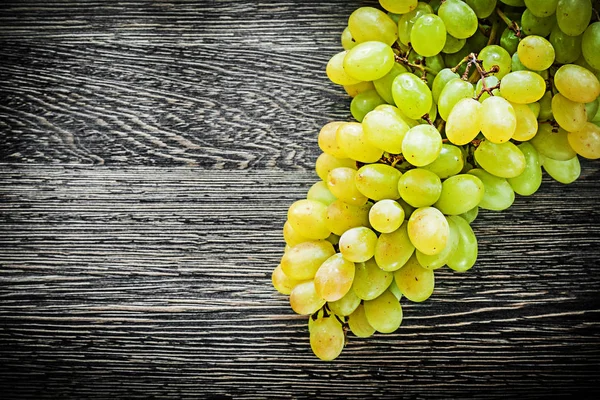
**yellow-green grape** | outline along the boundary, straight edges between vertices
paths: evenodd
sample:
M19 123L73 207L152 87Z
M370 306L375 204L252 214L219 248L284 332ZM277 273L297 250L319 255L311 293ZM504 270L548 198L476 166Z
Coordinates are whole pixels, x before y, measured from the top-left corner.
M536 119L538 118L540 114L541 106L539 102L533 102L535 103L530 103L526 105L533 111L531 112L533 112ZM514 105L513 103L513 107L514 109ZM515 107L515 111L516 113L516 109Z
M512 60L510 55L503 47L496 45L490 45L483 48L477 57L483 61L483 67L486 71L490 71L495 64L498 68L498 71L493 73L499 80L511 71Z
M382 270L373 258L363 263L357 263L356 266L355 278L352 287L352 289L358 297L364 300L372 300L380 296L389 286L393 279L393 273Z
M385 199L377 202L372 206L369 212L369 221L373 229L381 233L390 233L398 229L405 219L405 211L399 203L390 199Z
M446 263L452 270L459 272L464 272L472 268L476 261L478 254L478 248L476 236L468 222L459 216L452 216L448 218L456 225L458 236L458 244L455 250L448 259Z
M479 102L482 103L486 99L491 96L489 93L483 90L483 83L485 82L487 88L496 87L500 81L495 75L491 75L479 80L475 88L475 92L477 95L482 94L479 98ZM492 95L496 96L500 95L500 90L497 88L492 90Z
M337 315L344 316L348 316L352 314L357 308L361 303L361 299L353 292L355 291L351 289L340 299L332 302L328 302L328 305L331 311Z
M395 77L402 73L408 72L408 70L402 65L398 63L394 63L392 69L384 76L372 82L374 87L379 95L384 99L386 103L390 104L394 104L392 92L392 85Z
M336 253L331 243L325 240L319 240L317 241L310 241L301 243L294 246L284 254L281 260L281 268L286 275L291 278L299 281L313 279L321 264L330 257Z
M337 142L336 136L337 130L341 125L345 123L344 121L333 121L324 125L321 129L318 135L318 143L319 147L323 152L331 155L337 158L346 158L346 155L343 151L339 146Z
M563 129L558 129L555 133L551 124L541 124L536 135L530 142L541 155L557 160L565 161L575 157L576 153L571 147L568 140L568 133Z
M596 115L600 109L600 97L598 97L598 98L591 102L586 103L585 106L587 118L589 122L595 121L594 120Z
M516 193L523 196L527 196L531 195L537 191L541 185L542 181L542 171L537 150L529 142L524 142L518 146L522 153L524 154L526 162L526 168L519 176L508 179L508 182Z
M517 120L517 126L512 138L515 140L524 142L530 140L536 135L538 128L538 123L536 115L530 106L533 104L537 105L538 113L539 111L539 103L521 104L517 104L511 103L515 112Z
M378 238L375 250L375 258L376 262L381 269L385 271L393 271L397 270L403 266L414 252L415 248L409 238L407 228L407 224L402 224L399 229L391 233L382 233Z
M527 36L532 35L536 35L541 37L545 37L549 35L556 24L556 19L555 15L551 15L546 17L538 17L533 14L530 10L525 10L521 16L521 29Z
M339 245L340 251L344 258L353 262L365 262L374 256L377 239L377 235L370 229L366 227L356 227L348 230L341 235Z
M422 207L414 211L408 221L407 227L410 240L417 250L428 255L434 255L440 253L446 245L448 239L449 231L448 223L445 217L437 208L431 207Z
M332 244L332 245L336 246L339 244L339 240L340 236L333 233L326 239L326 240Z
M419 2L416 8L409 12L408 12L401 16L400 20L398 22L398 33L401 44L408 45L410 42L410 35L415 22L423 15L433 13L433 10L430 5L424 2Z
M417 120L410 118L403 113L400 109L393 105L385 104L383 104L376 107L377 112L378 111L382 111L393 114L401 118L409 127L413 127L420 124Z
M460 0L446 0L441 5L438 11L438 15L443 21L448 33L454 37L461 39L466 39L472 36L478 28L478 18L477 16L471 7Z
M402 297L402 294L395 281L395 280L392 279L392 281L387 289L400 301Z
M272 283L274 288L280 293L285 295L289 295L295 286L296 286L303 281L293 279L287 276L283 271L283 270L280 264L273 270L272 277Z
M364 118L362 122L363 130L365 136L368 142L374 147L379 148L392 154L400 154L402 147L402 142L406 133L410 128L408 124L403 120L399 112L395 112L387 109L376 109L369 112ZM387 106L396 110L398 109L393 106Z
M391 333L397 330L401 324L403 315L401 306L397 298L388 290L386 290L378 297L372 300L364 301L364 310L367 321L376 331L383 333Z
M521 62L518 56L518 55L517 51L512 55L511 60L511 71L515 72L516 71L521 71L526 70L524 71L529 71L529 69L524 66Z
M528 36L521 40L517 50L519 58L523 65L532 70L537 71L547 70L553 63L555 58L555 52L551 43L543 37L535 35Z
M348 75L360 81L372 81L383 77L391 70L395 62L394 57L394 53L390 46L384 43L377 41L367 41L358 44L350 50L345 56L343 62L343 68Z
M411 128L405 135L402 145L402 152L406 161L413 165L418 167L427 165L435 161L441 152L442 146L442 139L440 133L434 126L423 124Z
M433 292L435 284L434 270L421 267L418 261L416 255L413 255L404 266L394 273L394 279L404 297L413 302L422 302L428 299Z
M365 136L361 123L355 122L348 122L338 128L336 138L339 145L343 151L347 154L349 158L365 163L372 163L378 161L383 154L383 150L369 144Z
M429 206L435 203L439 198L442 191L442 186L441 179L434 172L421 168L415 168L408 171L400 177L397 185L401 198L410 205L416 208Z
M341 43L344 50L349 50L353 48L357 44L355 40L353 38L349 28L347 27L342 31L341 38Z
M360 206L365 204L369 199L359 191L355 183L355 178L357 171L350 168L342 167L333 169L329 174L327 180L327 187L336 198L343 201L348 204Z
M584 59L590 66L596 70L600 70L600 53L598 50L600 47L600 22L595 22L588 26L583 35L582 42L582 54Z
M600 127L590 122L587 122L581 130L568 133L568 141L572 149L578 154L585 158L592 159L596 159L600 158Z
M349 291L352 286L355 274L355 267L354 263L347 260L339 253L333 255L323 262L318 269L314 277L314 283L317 295L327 301L335 301L341 299Z
M434 162L422 167L422 168L435 173L441 180L457 174L464 168L464 161L462 153L459 147L449 144L443 144L439 156Z
M540 111L538 117L538 121L547 121L553 118L552 111L552 93L549 91L547 91L539 102L540 106Z
M555 62L561 64L567 64L575 62L581 55L582 49L582 43L583 35L575 36L570 36L561 31L560 26L556 25L553 28L549 38L550 42L554 48L556 53Z
M329 79L334 83L340 85L352 85L361 82L361 79L358 79L351 76L345 71L344 64L344 60L348 52L349 51L343 51L336 54L331 58L327 64L326 69L326 73Z
M432 86L432 97L435 104L438 104L439 98L442 91L448 82L455 79L460 78L460 75L453 71L449 68L443 68L435 77Z
M312 240L301 235L295 231L292 225L289 221L285 221L283 228L283 236L286 244L292 247L298 244L304 242Z
M466 39L458 39L447 33L446 40L445 44L442 50L443 53L449 54L453 54L459 51L464 47L466 43Z
M327 208L326 221L326 225L328 229L335 234L341 236L343 233L352 228L362 226L369 227L369 211L372 206L371 202L360 206L349 205L338 199Z
M375 330L369 323L365 314L364 305L360 304L353 313L349 316L348 321L348 326L351 331L355 336L364 338L372 336L374 334Z
M396 199L400 197L398 190L398 181L402 175L400 171L395 168L385 164L367 164L360 168L356 173L354 180L355 186L361 194L370 199L377 201L385 199Z
M382 42L388 45L392 45L396 40L398 36L397 25L387 14L382 11L372 7L360 7L351 14L348 21L348 27L355 41L359 43L370 41L377 41Z
M542 98L546 91L546 82L540 75L532 71L514 71L504 76L501 80L501 96L512 103L521 104L527 104L536 102Z
M327 206L320 202L306 199L307 200L299 200L293 203L288 210L287 219L298 234L311 239L324 239L328 237L330 232L326 225L327 213Z
M552 112L555 120L561 127L567 131L576 131L582 128L587 121L587 115L585 109L585 105L582 103L571 101L558 92L552 99Z
M479 211L479 207L475 207L470 210L466 212L459 215L459 216L465 220L470 224L471 223L477 218Z
M449 215L459 215L465 213L479 205L484 195L484 186L480 179L475 176L467 174L459 174L446 179L442 184L442 190L439 200L433 205L444 214Z
M328 206L337 199L331 192L328 188L326 183L322 181L319 181L312 185L307 194L307 199L312 200L318 201Z
M447 218L449 229L449 234L447 243L443 251L435 255L427 255L417 250L416 253L417 260L422 267L433 270L443 267L452 254L457 249L459 238L458 230L455 224L451 219Z
M511 142L507 142L498 144L483 140L479 145L474 154L475 159L480 166L488 172L496 176L506 178L512 178L521 174L525 169L526 164L525 157L516 145Z
M328 316L330 317L319 318L313 322L310 331L310 343L313 353L320 359L324 361L332 361L340 355L345 345L345 334L341 323L333 316Z
M447 82L440 94L438 100L438 113L443 119L447 121L450 113L454 107L461 99L468 98L472 98L474 95L475 89L472 83L463 80L458 77Z
M328 177L329 172L333 169L343 167L356 169L356 162L349 158L338 158L326 153L322 153L317 159L315 165L315 170L317 174L321 180L326 181Z
M419 119L425 114L429 112L432 106L433 102L431 91L427 85L420 79L412 73L402 73L395 77L392 86L392 93L394 101L399 110L408 117L414 119Z
M558 0L524 0L524 2L527 7L527 9L531 11L535 16L542 17L546 17L555 14L557 6Z
M412 206L407 203L401 198L400 198L396 200L401 207L402 207L405 213L405 220L407 220L412 214L416 208Z
M483 19L489 17L495 10L497 2L496 0L465 0L466 3L472 8L476 15L478 19Z
M410 33L410 42L414 49L418 54L426 57L436 55L442 51L446 41L446 28L442 19L438 16L434 14L425 14L418 18L415 22Z
M491 174L482 169L477 168L469 171L468 173L476 176L483 182L484 188L484 195L479 204L479 208L495 211L501 211L508 208L513 204L515 197L515 192L505 178L501 178Z
M520 39L512 28L513 27L506 27L503 32L500 39L500 46L507 50L510 54L514 54L517 50Z
M390 12L398 14L404 14L411 11L417 7L418 0L379 0L381 7Z
M463 98L453 108L449 115L445 129L448 140L453 143L459 145L464 145L472 141L477 136L481 129L482 123L482 106L480 102L471 98Z
M555 160L547 157L542 157L542 165L544 170L555 180L564 184L570 184L579 178L581 172L581 168L579 160L577 156L576 156L571 159L564 161Z
M293 288L289 299L292 310L298 314L303 315L309 315L314 313L320 309L326 302L326 301L317 295L313 279L305 282L300 283Z
M369 81L364 81L355 84L349 85L344 85L343 87L346 92L349 96L353 98L357 96L359 94L369 90L375 89L373 82Z
M512 138L516 130L517 120L514 109L510 103L504 98L496 96L492 96L483 101L481 115L482 113L481 133L490 141L494 143L503 143Z
M556 14L557 23L561 30L568 35L573 36L577 36L583 33L591 20L592 12L592 7L591 0L559 0L557 5Z
M600 94L600 83L597 77L590 71L580 66L573 64L568 64L560 67L554 75L554 83L561 95L574 102L583 103L593 102Z

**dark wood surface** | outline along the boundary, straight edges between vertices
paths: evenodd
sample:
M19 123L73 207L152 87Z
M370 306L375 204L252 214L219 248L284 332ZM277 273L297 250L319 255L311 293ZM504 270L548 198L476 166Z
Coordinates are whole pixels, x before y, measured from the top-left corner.
M480 242L478 265L464 275L440 269L433 297L421 305L402 300L406 318L397 333L361 339L351 336L346 349L334 363L319 362L310 352L305 318L293 314L286 298L271 288L270 275L284 249L281 231L288 205L303 196L316 178L313 167L317 155L316 134L321 125L332 119L349 119L349 101L342 89L327 82L323 69L329 57L340 49L339 36L349 14L362 2L240 1L12 1L0 3L0 399L274 398L484 398L597 397L600 374L600 257L599 162L584 162L581 180L567 187L546 178L541 191L529 198L518 198L511 210L482 213L473 225Z

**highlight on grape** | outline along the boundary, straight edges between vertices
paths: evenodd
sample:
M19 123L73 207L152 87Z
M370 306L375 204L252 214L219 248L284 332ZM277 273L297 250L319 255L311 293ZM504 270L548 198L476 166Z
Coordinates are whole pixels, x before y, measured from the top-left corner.
M350 110L354 121L330 121L318 133L319 156L315 167L319 180L309 189L306 197L291 204L282 232L287 247L279 265L273 270L272 283L277 291L288 296L292 310L308 317L309 343L316 357L331 361L341 354L350 333L358 337L394 332L401 326L403 315L401 302L424 302L434 293L435 271L445 266L461 274L473 267L477 258L477 239L470 225L480 210L504 211L514 203L516 196L531 196L541 187L543 171L562 184L574 183L581 173L579 158L600 159L600 3L596 0L380 0L381 9L363 6L352 13L341 35L341 51L331 57L325 74L334 84L341 85L352 99Z

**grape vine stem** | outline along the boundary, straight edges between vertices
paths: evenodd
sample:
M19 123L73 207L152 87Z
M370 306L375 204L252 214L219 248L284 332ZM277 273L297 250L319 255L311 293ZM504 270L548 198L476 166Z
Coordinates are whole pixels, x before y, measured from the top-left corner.
M512 21L511 19L506 16L500 8L497 8L496 11L498 15L508 26L511 30L515 32L516 36L520 39L522 36L522 31L516 21Z

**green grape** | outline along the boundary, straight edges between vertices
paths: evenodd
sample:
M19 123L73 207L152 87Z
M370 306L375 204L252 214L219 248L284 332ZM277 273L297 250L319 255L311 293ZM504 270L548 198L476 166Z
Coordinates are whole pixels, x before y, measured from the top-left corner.
M448 82L452 80L461 77L455 72L454 72L449 68L444 68L438 73L434 79L432 86L432 97L435 105L438 103L439 97L442 91Z
M399 14L393 13L388 11L387 14L397 25L399 21L399 20L402 15L403 14Z
M556 14L557 23L561 30L566 34L572 36L577 36L583 33L591 20L592 12L592 7L591 0L559 0L557 5Z
M490 71L494 65L498 67L498 71L493 73L496 76L500 79L510 72L512 61L511 56L503 47L496 45L490 45L483 48L477 57L483 61L483 67L486 71Z
M354 293L354 290L350 289L341 299L334 301L328 303L330 310L337 315L344 316L348 316L352 314L358 307L361 303L361 299ZM356 282L356 273L355 278L354 282Z
M546 17L555 14L558 2L558 0L524 0L525 4L530 12L534 14L535 16L540 17Z
M403 315L401 305L395 296L388 290L386 290L378 297L372 300L364 301L364 310L367 321L376 331L383 333L390 333L397 330L401 324Z
M441 5L438 11L438 15L442 20L448 33L454 37L460 39L466 39L472 36L478 28L478 18L472 8L468 5L460 0L446 0Z
M556 63L567 64L574 62L581 56L581 52L583 35L575 36L570 36L561 31L557 24L556 26L555 24L550 35L549 40L555 50L556 55L555 60Z
M537 151L530 143L524 142L518 146L522 153L524 154L526 162L526 167L522 174L516 177L508 179L508 182L516 193L523 196L528 196L534 194L540 187L542 180L542 172Z
M294 246L283 255L281 262L282 271L290 278L300 281L313 279L320 265L335 253L335 251L331 243L325 240L318 240L316 241L310 241L301 243Z
M518 55L521 62L524 66L531 70L538 71L542 71L548 69L553 63L555 59L555 51L551 43L543 37L534 35L525 37L519 44L518 49Z
M501 80L501 96L512 103L523 104L527 104L539 101L542 98L546 91L546 81L538 74L531 71L514 71L504 76Z
M446 29L443 20L435 14L425 14L418 18L413 25L410 35L410 42L413 47L414 51L423 56L433 56L441 52L446 42Z
M379 0L381 7L390 12L398 14L404 14L411 11L417 7L418 0Z
M343 60L343 68L348 75L359 81L372 81L383 77L391 70L395 62L394 57L394 53L390 46L384 43L376 41L367 41L358 44L347 52Z
M489 97L491 97L489 93L483 90L483 83L485 82L487 89L498 86L500 81L497 77L492 75L479 80L475 88L475 92L477 95L482 94L479 98L479 102L481 103ZM496 96L500 96L500 90L497 88L492 90L492 95Z
M323 262L318 269L314 277L314 284L317 295L327 301L335 301L340 299L346 295L352 286L355 275L355 267L354 263L347 260L339 253L333 255Z
M521 17L521 28L523 32L527 35L537 35L543 37L548 36L556 25L556 19L555 15L551 15L546 17L538 17L534 15L531 11L526 9L523 13Z
M397 40L397 25L387 14L382 11L372 7L360 7L351 14L348 21L348 27L352 36L356 42L361 43L371 41L378 41L391 46Z
M332 361L340 355L345 345L345 334L341 324L333 315L325 318L319 318L312 323L309 336L311 348L314 354L320 359L324 361Z
M456 224L447 217L449 228L449 234L447 244L443 251L435 255L427 255L417 250L416 253L417 260L422 267L433 270L443 267L452 254L456 251L459 240L458 230Z
M465 57L469 55L472 51L471 39L468 39L465 45L458 52L449 54L443 54L443 57L445 65L456 68L456 72L459 77L465 73L466 67L466 63L464 63L459 66L458 65Z
M393 279L388 288L388 290L400 301L402 297L402 294L400 290L394 280Z
M372 81L364 81L351 85L344 85L343 87L346 92L349 96L353 98L357 96L359 94L364 92L368 90L371 90L375 88Z
M553 119L552 108L552 93L549 91L544 94L544 96L539 100L540 108L538 119L540 121L547 121Z
M560 67L556 72L554 76L554 84L561 95L574 102L583 103L587 103L595 101L600 95L600 83L597 77L590 71L580 66L572 64L568 64Z
M377 109L375 110L382 111L393 114L398 117L402 119L409 127L413 127L420 124L417 120L410 118L403 113L400 109L393 105L387 104L383 104L375 108Z
M600 107L600 97L598 97L598 98L591 102L586 103L585 106L587 118L589 122L593 121Z
M296 286L303 281L290 278L283 271L283 270L280 264L272 271L272 284L275 289L280 293L285 295L289 295L295 286Z
M361 79L357 79L353 77L346 73L344 66L344 60L348 52L349 51L343 51L336 54L328 61L326 68L326 73L329 79L334 83L340 85L352 85L361 82Z
M428 86L424 82L414 75L410 73L400 73L394 80L392 86L392 93L394 101L399 110L408 117L414 119L419 119L431 109L433 101L431 91Z
M343 151L339 146L337 142L336 135L337 129L345 122L341 121L333 121L324 125L321 129L318 135L318 143L319 147L323 152L335 157L340 158L346 158L346 155Z
M496 211L501 211L507 209L513 204L515 197L515 192L505 178L501 178L491 174L482 169L477 168L469 171L468 173L476 176L483 182L484 188L484 196L479 204L479 208Z
M517 122L515 111L509 101L501 97L495 96L488 98L482 102L481 116L482 115L481 131L488 140L494 143L503 143L509 140L515 134Z
M576 131L582 128L587 121L587 117L584 104L582 103L572 101L562 95L559 93L552 98L552 112L555 120L561 127L567 131Z
M285 241L287 245L292 246L292 247L300 243L304 242L312 240L301 235L295 231L292 225L289 221L285 221L283 228L283 236Z
M383 233L390 233L398 229L405 219L405 211L399 203L393 200L387 199L376 202L369 212L369 221L372 227L377 231Z
M378 94L384 99L386 103L390 104L394 104L394 101L392 93L392 85L395 77L402 73L409 72L405 67L398 63L394 63L394 65L390 71L384 76L374 81L373 82L374 87Z
M382 150L369 144L366 138L361 124L357 122L347 122L339 127L337 131L336 138L337 142L342 150L347 154L349 158L365 163L372 163L378 161L383 154Z
M369 227L369 211L372 206L371 202L361 206L356 206L350 205L340 200L337 200L328 207L326 213L326 223L327 229L337 235L341 235L349 229L362 226Z
M520 7L525 5L524 0L500 0L501 2L510 6Z
M439 200L433 205L443 213L447 215L459 215L465 213L479 205L484 195L484 185L480 179L475 176L467 174L459 174L446 179L442 184L442 190Z
M526 105L530 108L534 115L536 119L539 117L541 107L539 102L533 102L535 103L530 103ZM515 112L517 112L516 109L515 107ZM514 109L514 104L513 107Z
M327 180L327 187L329 190L336 198L341 200L348 204L357 206L364 205L369 199L359 191L355 183L355 178L357 171L353 169L345 167L340 167L332 170L329 174Z
M396 271L404 265L414 252L415 248L408 236L407 224L402 224L399 229L391 233L382 233L378 238L375 251L375 258L376 262L381 269L385 271Z
M520 175L525 170L526 162L525 157L516 145L511 142L507 142L498 144L485 140L480 143L474 154L475 159L482 168L493 175L504 178L512 178Z
M461 150L456 146L449 144L443 144L438 158L433 162L422 167L422 168L430 171L436 174L440 179L444 179L457 174L464 168L464 159Z
M364 263L357 263L354 282L352 288L356 295L363 300L372 300L380 296L389 286L393 279L393 274L390 272L382 270L376 263L374 259L371 259Z
M339 236L332 233L326 240L332 244L332 245L337 246L339 243Z
M364 338L372 336L375 330L369 323L365 314L364 307L361 303L349 317L348 320L348 324L350 329L355 336Z
M518 56L518 55L517 51L512 55L511 60L511 69L513 72L518 71L530 71L529 69L522 64Z
M449 231L448 223L445 217L437 208L431 207L424 207L416 209L409 219L407 225L409 238L415 247L419 251L428 255L434 255L440 253L446 245L448 239Z
M376 109L368 113L362 121L363 132L368 142L373 146L392 154L400 154L402 147L402 142L406 133L411 128L403 119L398 109L393 106L387 106L391 109Z
M341 235L339 243L339 249L344 258L353 262L365 262L374 256L377 239L377 235L370 229L366 227L356 227L348 230Z
M542 158L542 165L544 170L555 180L564 184L570 184L579 178L581 172L581 168L579 160L577 156L576 156L571 159L564 161L555 160L551 158L545 157Z
M435 284L434 270L421 267L418 261L416 255L413 255L404 266L394 273L394 279L404 297L413 302L422 302L429 298L433 292Z
M472 141L480 132L482 124L482 104L478 101L471 98L465 98L457 102L448 116L446 127L446 135L449 141L457 145L464 145Z
M496 0L465 0L466 3L472 8L476 15L480 19L484 19L490 16L495 10L497 2Z
M414 212L415 208L407 203L401 198L399 199L396 200L396 201L403 209L405 213L405 218L403 219L407 220L410 216Z
M419 168L408 170L408 171L401 176L397 185L400 195L404 201L413 207L418 208L432 205L439 199L442 189L442 184L440 179L435 173L425 169Z
M582 42L582 54L584 59L592 68L596 70L600 70L600 53L598 50L600 47L600 22L594 22L588 26L583 35Z
M538 113L539 111L539 103L521 104L512 104L517 120L517 126L512 139L519 141L527 141L531 139L536 135L538 128L538 122L535 114L530 105L534 104L538 104Z
M568 134L564 129L560 129L556 132L553 131L553 127L549 124L540 124L538 131L534 138L529 141L541 155L560 161L565 161L573 158L576 154L568 142Z
M326 301L317 295L314 283L312 280L300 283L293 288L289 299L292 310L298 314L303 315L309 315L318 311L326 302Z
M403 15L400 19L398 23L398 31L400 42L405 45L409 44L411 40L410 37L413 26L417 19L426 14L434 13L430 5L424 2L419 2L416 8L409 12Z
M568 133L568 141L571 147L576 153L585 158L592 159L596 159L600 158L600 127L590 122L587 122L582 129L577 131Z
M448 218L455 223L457 229L459 238L457 248L448 259L447 262L448 267L457 272L464 272L470 269L475 264L478 254L478 248L476 236L468 222L459 216L452 216Z
M319 181L312 185L307 194L307 199L312 200L318 201L328 206L336 200L338 199L334 196L328 188L326 183L322 181Z
M354 160L347 158L338 158L333 156L326 153L323 153L317 158L315 168L317 174L321 180L327 181L328 176L329 172L334 169L340 167L344 167L356 169L356 164Z
M520 38L516 34L510 27L506 27L503 32L500 39L500 46L507 50L511 54L515 53L517 49L519 42Z
M475 207L470 210L466 212L459 215L459 216L465 220L470 224L471 223L477 218L479 211L479 207Z
M360 168L354 178L355 185L359 192L368 198L377 201L385 199L396 199L400 197L398 190L398 181L402 175L400 171L386 164L368 164Z
M478 29L468 40L467 38L467 43L465 47L468 51L466 55L472 52L477 53L482 49L487 46L488 40L489 42L489 37L485 35L482 31ZM461 73L459 70L459 73L464 74L464 69ZM462 65L465 67L467 65ZM490 28L491 30L491 25Z
M324 239L328 237L330 232L326 225L327 206L320 202L306 199L307 200L299 200L293 203L289 208L287 216L288 220L294 229L298 234L310 239Z
M341 35L341 43L344 50L349 50L354 47L357 43L356 42L353 38L351 33L348 27L346 27L343 31Z
M402 153L407 161L411 164L418 167L427 165L435 161L441 151L442 145L442 139L438 130L434 126L422 124L411 128L405 135L402 145Z
M464 81L458 77L447 82L440 94L438 100L438 113L446 122L452 109L461 99L473 97L475 90L472 83Z
M350 110L352 115L358 122L362 122L366 114L373 110L380 105L385 104L385 100L379 96L376 90L372 89L361 93L355 96L352 100L350 106Z
M459 51L464 47L466 43L466 39L458 39L447 33L446 40L446 41L442 50L442 52L447 54L451 54L455 53Z

